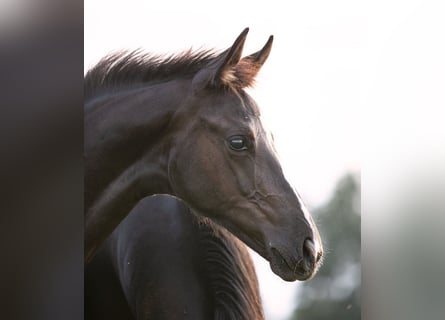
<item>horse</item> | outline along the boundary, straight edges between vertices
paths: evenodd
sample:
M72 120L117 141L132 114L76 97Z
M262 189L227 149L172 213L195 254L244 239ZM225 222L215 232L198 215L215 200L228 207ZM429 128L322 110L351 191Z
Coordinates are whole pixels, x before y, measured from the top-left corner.
M192 213L184 203L172 197L160 195L146 198L138 204L105 241L85 269L85 319L133 320L206 319L260 320L264 318L255 270L251 259L244 244L230 233L207 218L200 217Z
M247 27L228 49L220 53L213 51L190 51L170 56L160 56L136 51L115 53L104 58L86 74L84 84L85 103L84 130L84 147L85 263L89 262L100 245L140 200L153 194L168 194L183 200L195 213L208 218L227 229L268 261L273 272L286 281L307 280L314 276L319 266L323 251L320 236L315 223L301 198L285 178L270 134L262 126L259 107L245 89L253 85L257 74L269 56L273 40L272 35L261 50L242 58L242 51L248 31Z

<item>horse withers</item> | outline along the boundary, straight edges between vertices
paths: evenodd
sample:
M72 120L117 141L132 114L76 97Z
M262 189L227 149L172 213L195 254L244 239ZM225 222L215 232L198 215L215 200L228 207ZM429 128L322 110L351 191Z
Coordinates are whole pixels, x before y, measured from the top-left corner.
M137 52L116 54L105 58L87 73L85 80L85 208L85 260L89 261L99 246L141 199L152 194L169 194L180 198L195 212L223 226L270 262L271 269L283 279L289 281L310 279L316 272L322 255L321 240L314 221L298 195L285 179L272 142L262 125L258 105L243 89L254 84L255 77L268 57L272 46L272 35L261 50L248 56L242 57L242 49L249 29L245 29L230 48L219 54L207 51L185 53L168 57L145 55Z

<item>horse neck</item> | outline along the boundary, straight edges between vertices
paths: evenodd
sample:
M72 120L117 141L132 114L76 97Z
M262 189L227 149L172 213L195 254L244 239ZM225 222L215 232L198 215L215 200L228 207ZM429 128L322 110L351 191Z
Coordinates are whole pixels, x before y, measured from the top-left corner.
M96 249L120 222L142 198L154 194L166 193L171 195L171 188L168 181L167 166L169 142L173 133L169 132L170 120L179 107L190 82L177 80L130 90L126 90L117 94L105 96L86 105L85 126L85 207L86 215L85 250L87 261L94 253Z

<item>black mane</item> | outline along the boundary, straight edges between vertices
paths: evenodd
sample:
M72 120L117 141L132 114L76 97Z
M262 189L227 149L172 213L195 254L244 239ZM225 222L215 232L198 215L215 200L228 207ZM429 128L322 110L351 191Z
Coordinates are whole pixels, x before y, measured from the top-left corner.
M204 273L207 279L208 285L213 296L214 308L214 320L228 319L245 320L260 320L264 318L255 270L252 262L244 244L227 231L206 218L198 218L200 231L200 247L203 253L204 267Z
M212 50L207 50L195 51L189 50L182 53L168 56L156 55L142 52L140 49L133 51L124 51L111 54L103 58L91 69L86 73L84 81L84 95L86 99L92 96L99 90L133 84L144 83L159 80L168 80L177 77L188 77L192 76L211 60L216 57L216 53Z

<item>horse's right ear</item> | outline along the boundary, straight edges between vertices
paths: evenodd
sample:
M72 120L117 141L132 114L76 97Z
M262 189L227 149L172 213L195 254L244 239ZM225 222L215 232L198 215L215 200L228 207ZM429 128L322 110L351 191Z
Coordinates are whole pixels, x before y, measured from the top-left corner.
M208 86L219 86L230 85L235 78L234 73L234 68L241 58L243 48L249 28L245 28L241 34L237 38L231 47L220 54L215 59L196 74L193 80L193 85L196 89Z

